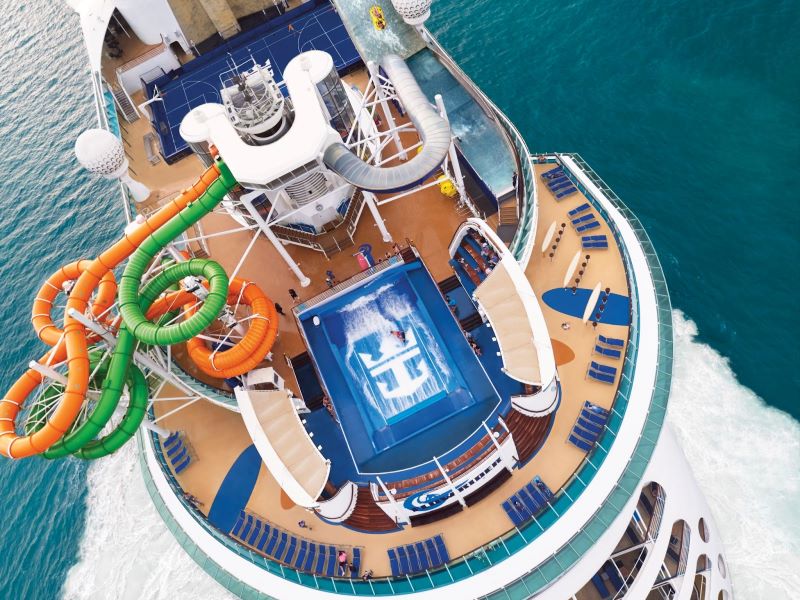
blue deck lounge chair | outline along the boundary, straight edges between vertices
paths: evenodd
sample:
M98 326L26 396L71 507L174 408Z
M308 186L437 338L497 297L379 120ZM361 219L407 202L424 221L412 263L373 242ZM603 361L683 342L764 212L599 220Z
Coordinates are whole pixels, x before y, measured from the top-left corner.
M573 435L569 435L569 442L585 452L589 452L592 448L592 445L585 441L578 438Z
M604 383L611 384L615 383L615 376L596 371L590 370L588 376L593 379Z
M573 186L565 188L560 191L555 196L556 200L560 200L573 194L579 190Z
M598 344L594 347L594 352L601 355L606 356L617 359L621 358L621 351L609 348L606 348Z
M579 233L593 229L597 228L601 225L596 221L590 221L577 227L576 231Z
M438 552L444 563L450 562L449 554L444 543L444 541L441 535L434 536L434 542L436 545Z
M425 540L425 545L429 556L431 560L431 565L433 569L439 566L444 562L440 556L432 538Z
M616 375L617 370L615 366L606 365L593 361L591 363L591 368L594 370L613 375Z
M603 431L602 427L597 424L592 423L582 418L582 416L579 416L577 423L580 427L589 432L592 433L595 437L600 435Z
M563 173L563 167L559 165L559 166L553 168L547 171L541 175L541 179L551 179L555 177L561 176Z
M399 561L401 573L404 574L410 573L410 564L408 556L406 551L404 547L400 547L396 548Z
M351 563L352 568L351 571L351 577L360 577L361 556L361 552L360 548L353 548L353 555Z
M591 411L584 408L581 413L582 418L597 425L602 426L607 422L607 416L602 415Z
M575 226L577 226L583 223L595 220L596 218L593 213L583 214L584 215L577 216L571 219L571 223Z
M583 203L577 207L567 212L570 217L573 217L585 211L590 209L590 207L589 203Z
M624 340L615 338L606 337L602 335L599 335L598 338L600 342L604 344L609 346L622 347L624 346Z
M387 551L389 558L392 576L399 577L401 573L397 556L394 548L391 548Z

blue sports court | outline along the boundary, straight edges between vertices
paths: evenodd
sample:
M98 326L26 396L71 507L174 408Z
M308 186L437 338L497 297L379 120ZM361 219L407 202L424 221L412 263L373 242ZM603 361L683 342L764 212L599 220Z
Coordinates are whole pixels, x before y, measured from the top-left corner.
M194 59L180 68L146 84L146 96L151 99L157 87L163 101L150 103L155 122L154 126L159 138L164 159L169 163L181 157L189 147L179 134L181 119L193 108L207 102L221 102L219 90L221 84L220 75L234 68L251 68L254 62L263 65L269 60L276 82L283 81L283 70L290 60L300 52L317 49L330 53L340 73L359 63L360 58L338 14L329 2L310 2L234 37L215 49Z

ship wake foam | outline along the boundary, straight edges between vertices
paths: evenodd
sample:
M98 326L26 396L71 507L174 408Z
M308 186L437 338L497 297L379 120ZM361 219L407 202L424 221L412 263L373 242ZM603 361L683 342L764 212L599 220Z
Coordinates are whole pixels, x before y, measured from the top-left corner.
M696 340L697 326L679 311L674 311L675 337L673 383L668 416L686 456L709 503L723 538L729 570L733 579L734 597L743 600L795 598L800 586L800 516L796 510L800 492L800 423L784 412L769 406L751 390L739 383L727 360L711 347Z
M726 359L706 344L696 341L697 327L679 311L675 311L675 363L669 419L710 505L723 536L736 599L747 600L792 598L800 587L800 517L795 509L800 491L800 424L783 412L766 405L755 393L738 383ZM114 455L96 462L89 468L86 526L80 549L80 560L70 571L63 587L63 597L70 600L106 598L123 599L211 599L231 597L188 557L173 538L154 509L145 488L135 454L135 444L129 444Z
M168 530L152 504L144 483L136 455L136 444L131 442L113 455L94 462L89 469L86 524L79 550L79 560L68 572L62 591L63 598L70 600L106 599L137 600L193 600L200 598L212 600L234 598L196 565L183 550Z

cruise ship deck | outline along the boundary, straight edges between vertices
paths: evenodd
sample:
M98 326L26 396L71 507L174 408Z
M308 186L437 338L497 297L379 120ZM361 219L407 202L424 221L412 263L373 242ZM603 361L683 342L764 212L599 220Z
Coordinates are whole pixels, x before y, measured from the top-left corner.
M685 575L694 575L692 598L706 598L712 582L707 510L699 494L675 492L683 459L664 423L670 387L672 348L670 298L655 252L638 220L577 154L534 153L511 122L469 79L423 25L430 3L313 0L267 3L257 11L224 2L206 6L207 21L168 9L178 32L143 42L127 30L152 31L131 12L100 4L82 13L101 127L120 137L131 173L120 178L130 229L190 197L173 219L181 229L149 256L137 281L153 281L190 258L205 267L216 262L231 281L222 310L183 342L141 345L131 359L147 374L150 397L137 438L142 473L154 505L180 544L213 578L241 597L328 597L332 594L506 598L565 598L674 597ZM192 300L152 327L165 327L211 302L195 272L176 283ZM249 367L226 376L214 360L235 346ZM243 340L261 321L269 342L245 356ZM241 301L250 285L265 296L263 313ZM207 210L195 221L181 215L197 206ZM701 548L690 533L699 517ZM215 204L204 203L214 185ZM104 18L109 31L93 30Z
M303 539L317 543L363 548L363 567L378 577L391 574L387 549L443 535L450 557L462 556L510 531L515 526L501 504L537 475L555 492L565 486L586 457L586 452L567 441L586 401L611 410L617 386L587 378L588 367L594 360L619 368L621 361L595 353L599 336L627 341L629 310L626 306L614 315L623 322L607 323L601 318L597 327L581 321L588 294L578 303L570 287L565 289L563 281L576 252L588 266L574 268L580 292L589 292L599 283L626 302L628 291L623 262L606 223L591 232L612 240L607 249L584 249L567 213L588 202L580 192L558 202L541 178L538 182L541 221L567 225L560 240L547 245L546 252L538 251L548 230L542 227L526 275L539 298L551 292L555 299L543 309L556 354L562 389L560 406L552 417L507 419L507 423L519 436L518 449L527 453L524 466L480 501L441 521L401 529L386 523L369 523L379 513L365 514L365 519L347 527L327 523L292 503L257 459L249 466L259 474L252 482L252 496L242 495L239 503L226 505L227 522L235 522L240 510L246 510ZM182 431L193 450L195 464L176 476L182 488L204 502L200 512L207 515L226 487L240 483L228 474L239 474L251 441L240 415L207 402L198 402L159 422L171 430ZM381 210L394 240L411 240L437 283L454 276L447 246L464 217L435 189L396 201ZM259 238L239 274L255 282L286 309L294 305L286 290L297 286L295 277L286 269L268 241ZM301 291L301 301L327 292L326 271L332 270L341 281L361 272L352 252L344 251L324 261L312 250L291 248L291 252L313 283ZM243 232L208 239L210 255L228 269L233 269L253 237ZM279 341L272 350L275 357L295 357L309 351L291 313L281 318ZM394 253L393 244L383 243L373 223L366 219L357 228L353 245L372 244L374 256ZM321 425L315 440L339 426L321 405L305 418ZM237 227L229 216L213 215L201 222L206 235ZM281 359L271 363L296 395L302 395L292 369ZM155 402L156 416L164 415L181 402ZM550 170L554 164L536 165L537 175ZM165 397L182 396L176 389L164 389ZM337 461L349 458L332 455L333 470ZM373 530L390 528L376 536ZM558 246L551 259L552 245ZM481 528L469 526L480 521ZM297 527L302 520L308 527Z

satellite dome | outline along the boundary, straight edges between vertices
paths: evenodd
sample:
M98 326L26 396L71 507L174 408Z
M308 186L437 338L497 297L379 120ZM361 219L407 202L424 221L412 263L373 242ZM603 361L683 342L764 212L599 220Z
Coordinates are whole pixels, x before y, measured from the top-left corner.
M391 0L393 6L397 13L401 15L406 23L416 26L422 24L430 15L430 8L433 0Z
M111 178L120 177L120 171L127 170L127 163L122 142L111 132L101 129L89 129L80 134L75 143L74 149L77 159L84 168L93 173Z

